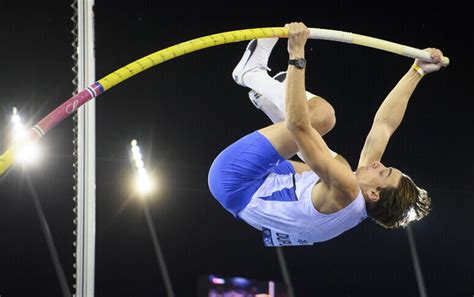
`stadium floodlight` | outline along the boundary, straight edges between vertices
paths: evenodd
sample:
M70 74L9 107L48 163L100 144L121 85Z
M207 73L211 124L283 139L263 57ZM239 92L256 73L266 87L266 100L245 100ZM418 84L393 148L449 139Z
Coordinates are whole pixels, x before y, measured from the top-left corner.
M13 143L19 144L19 148L17 152L17 160L24 165L31 165L38 162L40 160L41 152L41 148L37 142L28 142L28 131L22 123L21 118L16 107L13 107L11 121L13 125L13 129L12 133L13 137Z
M154 189L154 182L148 173L145 167L137 140L131 140L131 160L134 165L136 173L135 174L135 187L138 193L142 194L142 196L146 194L150 194Z

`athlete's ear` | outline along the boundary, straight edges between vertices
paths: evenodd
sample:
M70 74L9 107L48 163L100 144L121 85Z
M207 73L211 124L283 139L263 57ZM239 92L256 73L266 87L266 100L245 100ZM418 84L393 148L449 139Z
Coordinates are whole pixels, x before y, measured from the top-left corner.
M380 198L379 193L380 192L375 189L371 189L366 192L366 193L369 200L373 202L377 202Z

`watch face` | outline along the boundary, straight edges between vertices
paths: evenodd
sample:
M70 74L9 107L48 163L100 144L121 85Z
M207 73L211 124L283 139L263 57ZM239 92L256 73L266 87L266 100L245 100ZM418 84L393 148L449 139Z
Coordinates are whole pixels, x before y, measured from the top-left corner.
M303 59L300 59L296 60L296 66L299 68L304 68L306 65L306 61Z
M293 65L300 69L301 69L305 68L306 64L306 60L303 58L301 59L294 59L289 61L289 64Z

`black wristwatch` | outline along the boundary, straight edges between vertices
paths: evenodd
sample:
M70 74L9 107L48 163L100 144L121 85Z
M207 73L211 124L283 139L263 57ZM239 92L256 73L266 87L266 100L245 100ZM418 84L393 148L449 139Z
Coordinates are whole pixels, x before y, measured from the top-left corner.
M301 59L289 59L288 64L297 67L299 69L304 69L306 66L306 60L303 58L299 58Z

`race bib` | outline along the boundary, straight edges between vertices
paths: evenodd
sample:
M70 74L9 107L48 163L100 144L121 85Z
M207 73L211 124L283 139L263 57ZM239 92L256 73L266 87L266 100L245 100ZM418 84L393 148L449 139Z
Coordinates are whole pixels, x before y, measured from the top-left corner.
M264 246L268 247L285 246L309 245L310 245L314 244L313 243L306 241L308 240L294 238L289 234L288 234L281 232L274 231L268 228L262 227L262 230Z

